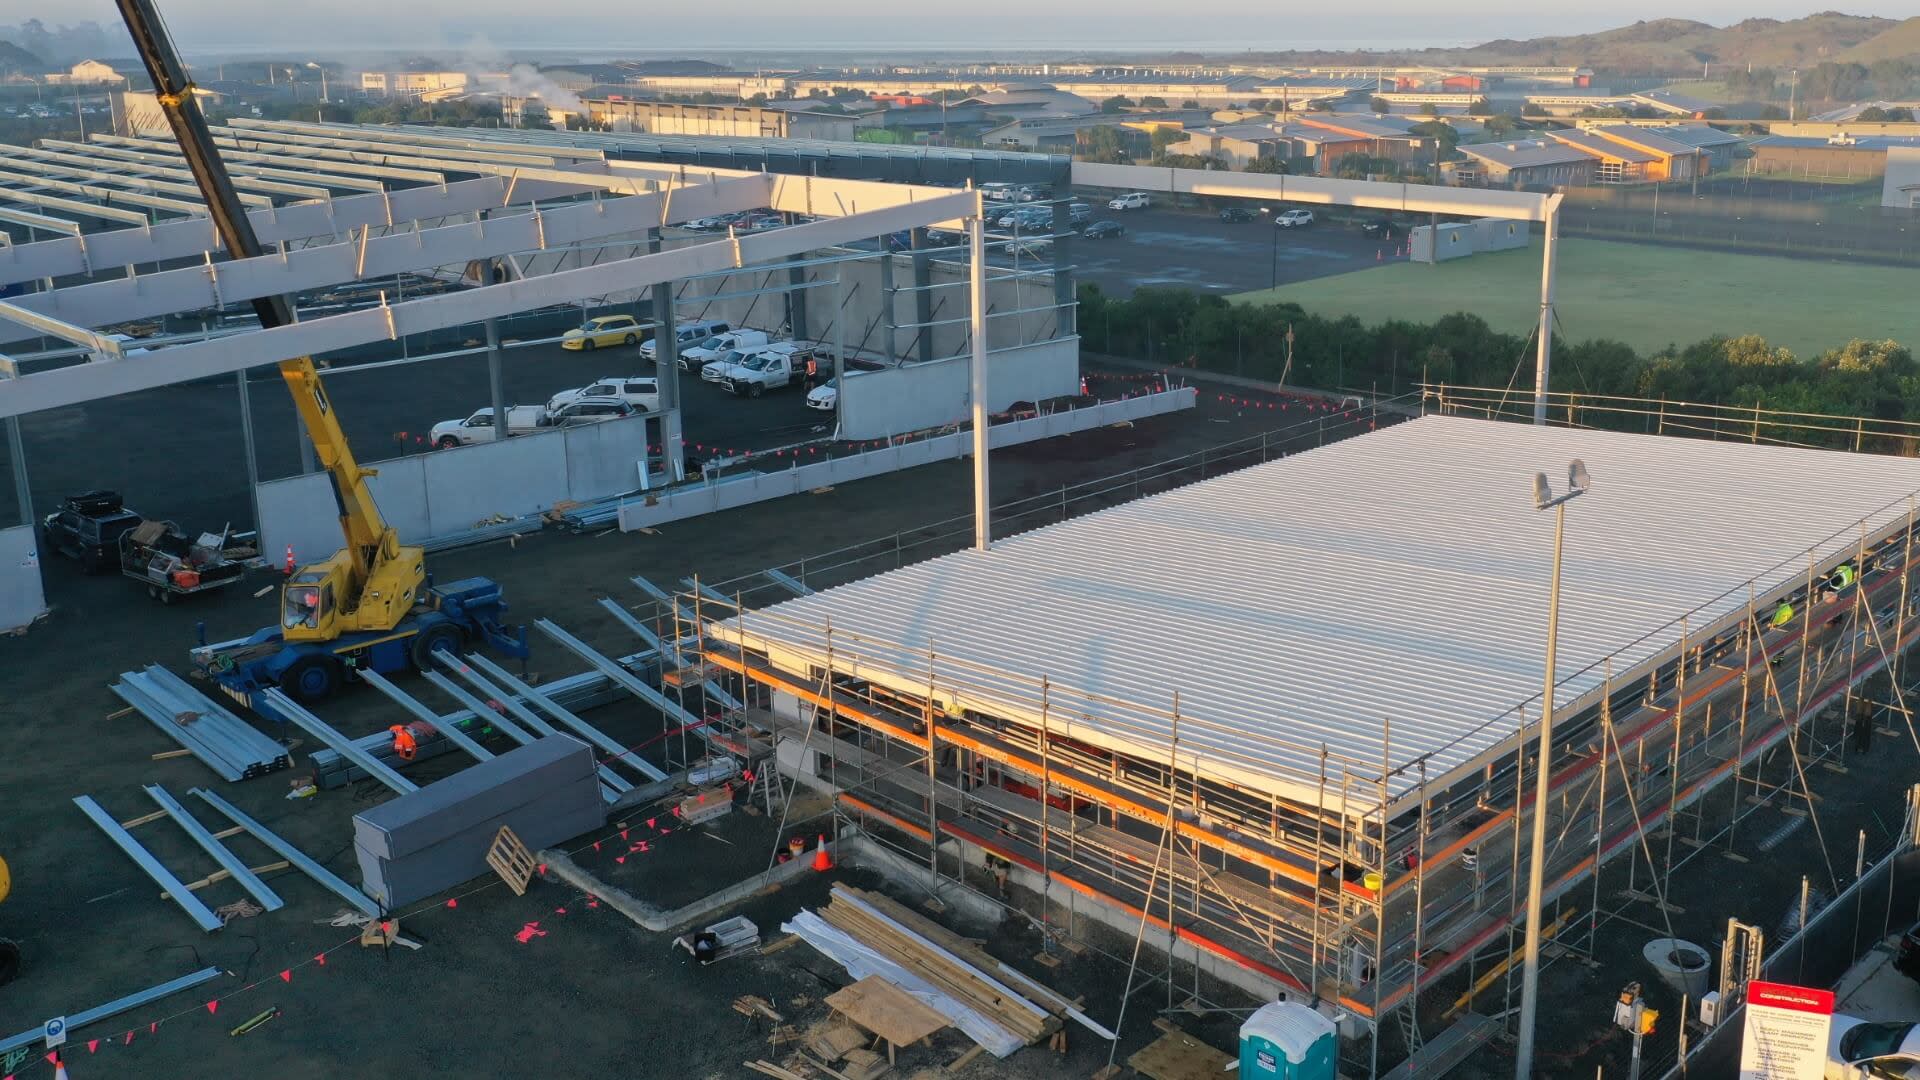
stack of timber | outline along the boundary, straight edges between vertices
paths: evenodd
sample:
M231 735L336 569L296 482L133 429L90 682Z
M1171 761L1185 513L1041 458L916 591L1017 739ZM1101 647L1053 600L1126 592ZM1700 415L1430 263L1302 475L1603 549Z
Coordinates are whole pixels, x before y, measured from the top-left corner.
M881 894L836 883L830 903L819 913L826 922L880 953L1030 1045L1045 1040L1061 1028L1061 1017L1022 996L989 972L999 971L998 962L974 943Z

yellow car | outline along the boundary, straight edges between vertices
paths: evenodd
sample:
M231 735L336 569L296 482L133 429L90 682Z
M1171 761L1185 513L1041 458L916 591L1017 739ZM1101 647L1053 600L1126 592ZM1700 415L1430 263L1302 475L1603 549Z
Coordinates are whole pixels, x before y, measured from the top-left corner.
M562 348L570 350L591 350L600 346L638 345L641 328L635 317L628 315L608 315L591 319L578 328L566 331L561 340Z

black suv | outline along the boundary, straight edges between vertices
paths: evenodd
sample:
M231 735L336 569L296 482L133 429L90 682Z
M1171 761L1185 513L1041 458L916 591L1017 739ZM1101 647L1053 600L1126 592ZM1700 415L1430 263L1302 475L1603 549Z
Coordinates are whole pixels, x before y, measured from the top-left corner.
M1360 227L1365 236L1378 240L1394 239L1402 235L1403 230L1394 223L1378 221L1366 221Z
M88 574L118 568L120 560L119 538L142 522L142 516L125 508L119 494L109 491L91 491L65 498L57 512L45 516L42 523L43 546L78 560Z
M1254 221L1259 215L1254 209L1240 206L1222 208L1218 214L1219 220L1226 223L1242 223Z

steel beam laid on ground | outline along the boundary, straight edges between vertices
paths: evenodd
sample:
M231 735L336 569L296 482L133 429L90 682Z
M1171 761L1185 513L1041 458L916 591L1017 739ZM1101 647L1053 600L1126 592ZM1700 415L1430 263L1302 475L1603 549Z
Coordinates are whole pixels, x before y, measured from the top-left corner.
M360 677L410 713L418 720L430 726L436 734L446 738L478 761L490 760L495 756L472 737L460 730L453 720L442 717L381 675L368 669L362 669Z
M368 774L399 794L406 794L418 790L418 786L362 750L350 739L290 699L281 690L270 688L261 693L274 714L300 727L361 768Z
M613 756L612 760L618 760L655 781L667 780L666 774L639 756L638 752L622 746L609 736L490 660L476 653L465 659L511 693L535 705L588 741Z
M435 658L470 684L490 701L497 701L503 709L543 737L561 733L509 694L494 686L461 660L441 651ZM610 802L632 788L632 784L604 764L597 764L596 769ZM465 695L458 686L450 681L443 683L436 679L436 683L472 709L477 699ZM426 673L432 678L439 673Z
M221 929L224 923L173 874L90 796L82 795L72 800L107 836L141 867L155 883L195 921L203 931L212 932Z
M206 967L196 972L77 1013L71 1014L66 1018L66 1030L72 1032L90 1024L105 1020L210 981L223 974L220 967ZM37 1027L0 1040L0 1055L33 1045L44 1037L44 1027Z
M809 596L815 591L791 576L775 568L769 568L762 571L762 575L798 596Z
M363 893L329 871L303 852L216 794L201 788L193 788L188 792L204 801L329 891L371 918L378 918L382 913L380 907Z
M275 911L285 906L284 901L239 858L199 822L165 789L157 785L146 785L144 790L174 822L178 825L244 889L258 901L266 911Z
M549 620L543 618L535 620L534 626L551 639L569 650L638 698L660 710L670 719L693 730L700 731L704 723L658 691L637 678L614 661L595 650Z
M230 783L290 767L291 758L284 746L223 707L162 666L154 664L139 672L124 672L110 689L169 737Z
M682 583L690 590L698 593L706 598L731 608L735 606L735 601L707 585L700 583L693 577L681 578Z

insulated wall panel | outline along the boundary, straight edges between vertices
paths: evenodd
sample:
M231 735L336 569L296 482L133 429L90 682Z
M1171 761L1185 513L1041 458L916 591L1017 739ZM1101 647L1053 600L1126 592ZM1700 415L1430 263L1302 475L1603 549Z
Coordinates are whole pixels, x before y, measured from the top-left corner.
M37 545L36 531L31 524L0 530L0 632L28 625L46 609Z

